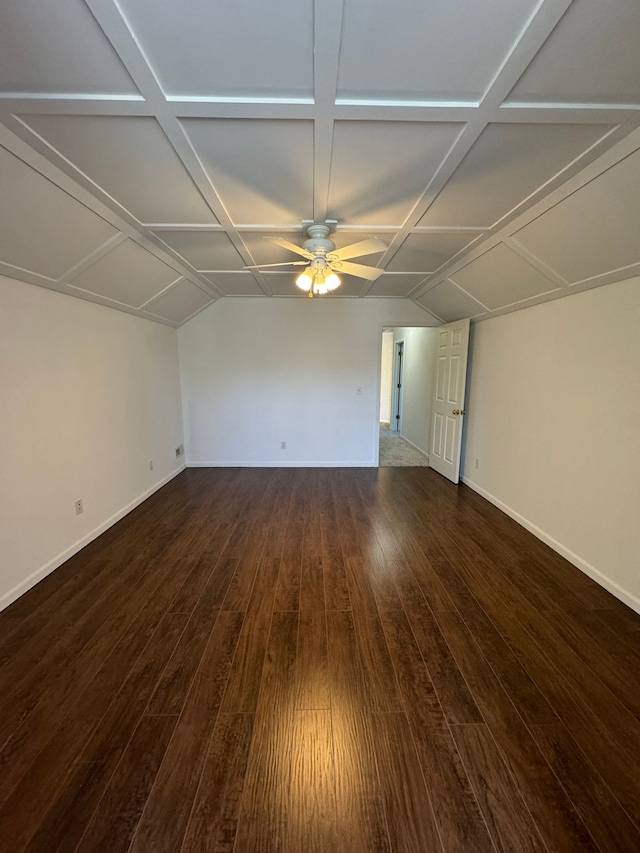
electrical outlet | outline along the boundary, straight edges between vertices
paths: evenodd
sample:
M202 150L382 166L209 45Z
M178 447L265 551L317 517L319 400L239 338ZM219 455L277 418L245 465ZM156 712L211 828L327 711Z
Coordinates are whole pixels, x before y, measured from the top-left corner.
M479 458L476 458L475 461L475 468L479 470L480 462Z
M153 460L149 460L149 470L152 471L153 471L154 465Z
M356 396L361 396L363 392L363 390L362 386L357 386L355 392Z
M77 515L81 514L83 511L83 501L80 499L75 502L75 511Z
M283 440L280 444L281 446L281 450L286 450L287 448L287 442Z
M175 448L175 455L176 459L180 457L184 454L184 446L181 444Z

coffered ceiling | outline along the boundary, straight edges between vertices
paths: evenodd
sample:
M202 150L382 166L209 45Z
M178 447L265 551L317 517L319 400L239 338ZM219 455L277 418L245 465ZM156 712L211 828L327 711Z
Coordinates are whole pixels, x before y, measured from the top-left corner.
M291 266L249 271L243 267L297 259L265 237L303 242L302 220L338 221L334 240L339 247L376 235L389 249L361 261L386 270L374 283L346 275L332 298L407 297L432 312L436 321L492 316L640 273L640 2L628 0L286 0L3 0L0 12L0 273L176 326L215 300L240 296L301 298Z

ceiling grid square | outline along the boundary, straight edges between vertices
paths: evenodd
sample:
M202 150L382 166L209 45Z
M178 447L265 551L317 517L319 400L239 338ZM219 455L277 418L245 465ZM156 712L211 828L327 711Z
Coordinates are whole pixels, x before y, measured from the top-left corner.
M334 267L343 283L326 298L408 298L444 321L465 316L477 320L608 282L638 268L640 217L640 4L635 0L453 0L404 0L392 5L381 0L251 0L222 4L196 0L59 0L53 5L33 0L6 0L0 34L0 262L3 273L177 326L222 297L300 297L294 279L308 260L301 249L307 223L329 221L334 251L375 237L385 244L363 256L349 255ZM355 277L357 263L379 271Z

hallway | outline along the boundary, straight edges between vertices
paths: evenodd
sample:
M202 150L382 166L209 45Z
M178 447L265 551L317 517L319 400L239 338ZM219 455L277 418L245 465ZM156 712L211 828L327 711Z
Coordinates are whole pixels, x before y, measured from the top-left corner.
M389 426L381 423L380 428L379 461L379 467L429 467L428 457L416 448L399 433L390 430Z

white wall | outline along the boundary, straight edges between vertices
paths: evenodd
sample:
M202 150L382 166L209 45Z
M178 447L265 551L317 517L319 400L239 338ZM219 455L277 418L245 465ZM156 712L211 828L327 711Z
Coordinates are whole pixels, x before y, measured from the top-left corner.
M476 324L474 332L470 381L467 402L467 427L464 480L550 544L640 613L640 278L634 278Z
M176 330L48 290L0 277L0 445L3 449L0 465L0 608L8 604L178 472L174 448L183 442ZM84 514L75 515L75 500L83 499Z
M404 340L403 362L402 435L428 456L430 448L434 373L436 353L437 334L434 328L397 328L393 330L394 342Z
M178 333L185 422L185 442L189 465L288 465L365 466L377 463L382 325L434 323L430 315L414 303L392 299L260 299L241 298L221 300L182 326ZM281 441L287 441L287 450L280 450Z

